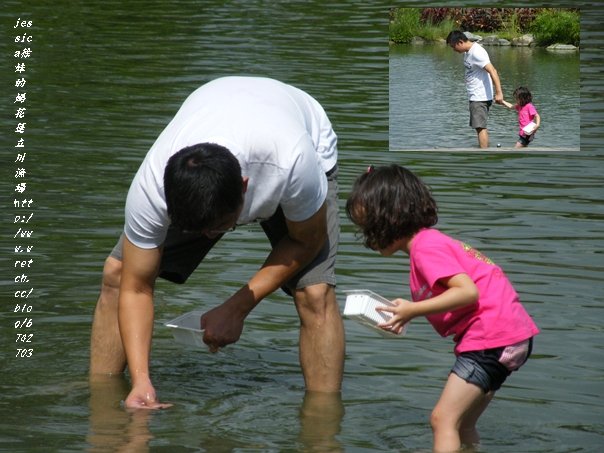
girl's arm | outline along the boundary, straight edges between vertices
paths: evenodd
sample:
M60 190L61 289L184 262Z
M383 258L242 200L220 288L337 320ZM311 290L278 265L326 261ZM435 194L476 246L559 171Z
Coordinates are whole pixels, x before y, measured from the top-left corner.
M537 113L536 112L533 118L533 122L535 122L536 126L535 130L537 130L539 128L541 121L540 115Z
M440 295L415 303L402 299L395 299L393 302L397 305L394 307L381 307L377 308L378 311L389 312L394 316L387 322L378 325L379 327L396 332L400 332L405 324L415 317L423 316L455 310L477 302L479 295L478 289L470 277L465 272L440 281L443 284L449 288Z
M502 105L503 105L509 109L513 109L514 108L514 104L512 104L504 100L502 100Z

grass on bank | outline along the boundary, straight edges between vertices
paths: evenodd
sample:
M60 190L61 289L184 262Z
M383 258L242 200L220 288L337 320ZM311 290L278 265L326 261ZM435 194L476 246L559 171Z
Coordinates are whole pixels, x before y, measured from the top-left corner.
M521 19L518 14L514 13L501 22L501 27L497 30L485 33L479 30L468 30L485 36L494 35L510 41L527 33L532 33L538 45L543 46L558 43L579 46L580 42L580 16L578 11L561 9L543 8L536 15L534 19L528 27L521 27ZM420 37L428 41L444 40L450 31L461 28L452 18L446 18L436 24L421 21L422 9L418 8L399 8L392 11L389 32L390 40L396 43L409 43L415 37Z

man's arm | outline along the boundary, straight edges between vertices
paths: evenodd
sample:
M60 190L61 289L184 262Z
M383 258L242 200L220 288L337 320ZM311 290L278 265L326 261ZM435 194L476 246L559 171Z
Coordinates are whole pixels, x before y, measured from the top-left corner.
M325 202L322 207L312 216L305 221L295 222L287 220L288 234L274 247L261 268L250 280L247 284L225 302L202 316L200 325L205 328L204 341L214 353L218 348L237 341L242 331L244 319L262 299L276 290L316 257L327 239L326 208Z
M170 406L158 402L150 379L149 364L154 315L153 296L154 283L158 272L161 256L161 249L157 248L149 249L143 249L136 246L125 237L123 244L123 257L120 287L118 317L121 336L127 359L128 367L132 382L132 389L126 400L126 407L156 409Z
M288 233L272 250L262 267L250 281L247 285L256 296L257 302L276 290L314 259L323 247L328 236L326 214L326 205L325 202L316 213L305 221L295 222L286 219Z
M483 69L488 72L492 80L495 87L495 103L501 104L503 100L503 94L499 77L498 72L492 63L488 63Z

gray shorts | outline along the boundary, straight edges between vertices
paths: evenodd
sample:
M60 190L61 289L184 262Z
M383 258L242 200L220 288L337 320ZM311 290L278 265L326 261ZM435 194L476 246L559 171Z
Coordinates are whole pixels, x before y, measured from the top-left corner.
M489 109L492 104L492 101L470 101L469 103L470 119L469 124L472 128L479 129L486 129L487 127Z
M335 273L335 263L339 238L338 187L337 178L338 170L337 165L327 173L328 185L328 190L326 202L327 214L328 239L320 252L314 260L285 284L282 288L286 293L291 295L295 290L320 283L326 283L335 287L336 282ZM164 245L159 276L167 280L180 284L184 283L198 266L207 254L223 235L211 239L207 237L193 233L185 233L169 228ZM283 211L279 207L272 217L260 223L272 246L288 233ZM109 256L122 261L123 233Z

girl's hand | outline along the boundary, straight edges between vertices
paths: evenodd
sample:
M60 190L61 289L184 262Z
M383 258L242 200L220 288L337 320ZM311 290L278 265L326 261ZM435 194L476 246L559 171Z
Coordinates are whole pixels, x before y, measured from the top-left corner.
M376 308L376 311L389 313L393 314L390 320L386 322L378 324L379 327L387 331L393 332L397 334L401 333L405 324L409 322L414 317L413 310L414 303L404 299L400 298L392 301L395 305L394 307L386 306L380 306Z

